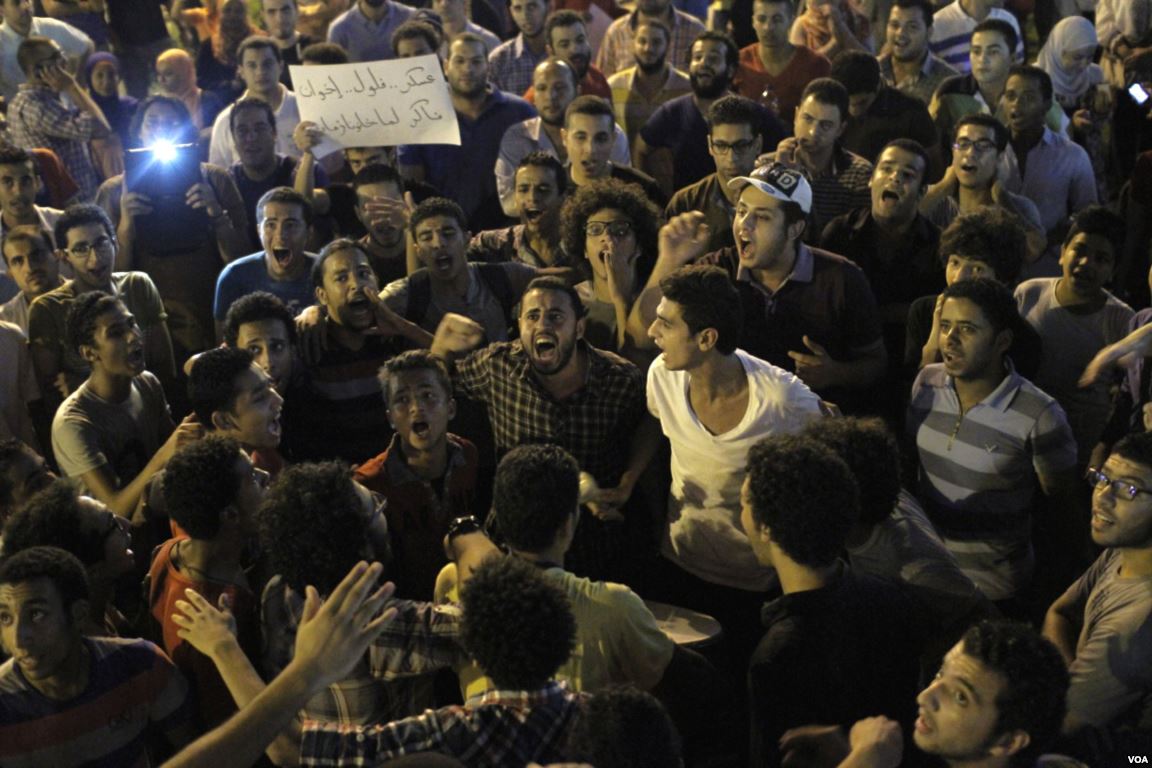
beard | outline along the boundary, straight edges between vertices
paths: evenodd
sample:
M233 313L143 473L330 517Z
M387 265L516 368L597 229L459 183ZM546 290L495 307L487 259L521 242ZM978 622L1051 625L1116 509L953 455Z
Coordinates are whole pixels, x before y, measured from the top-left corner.
M666 56L662 56L647 64L643 62L637 57L636 64L640 72L646 75L652 75L661 71L665 64Z
M530 364L534 372L540 375L553 375L563 370L571 360L576 350L576 339L574 337L565 342L557 338L557 352L555 360L549 364L537 361L535 349L525 349Z
M725 94L728 90L731 83L731 75L724 73L717 73L712 79L710 83L701 82L701 80L696 74L690 74L690 82L692 90L695 96L702 99L715 99Z

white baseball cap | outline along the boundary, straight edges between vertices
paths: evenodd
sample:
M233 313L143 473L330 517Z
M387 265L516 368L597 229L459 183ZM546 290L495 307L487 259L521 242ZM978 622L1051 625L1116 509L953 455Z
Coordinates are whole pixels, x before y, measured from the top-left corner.
M728 182L729 187L742 187L750 183L762 192L781 201L797 203L805 214L810 213L812 204L812 191L808 182L802 174L779 163L772 162L756 168L749 176L736 177Z

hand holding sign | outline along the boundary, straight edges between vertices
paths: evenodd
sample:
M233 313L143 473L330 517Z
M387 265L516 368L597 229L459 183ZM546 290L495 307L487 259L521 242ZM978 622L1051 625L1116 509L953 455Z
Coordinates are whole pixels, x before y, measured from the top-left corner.
M413 58L334 65L290 67L301 118L315 123L325 137L315 151L320 156L325 145L341 148L414 144L460 144L459 128L449 92L437 56L431 54Z

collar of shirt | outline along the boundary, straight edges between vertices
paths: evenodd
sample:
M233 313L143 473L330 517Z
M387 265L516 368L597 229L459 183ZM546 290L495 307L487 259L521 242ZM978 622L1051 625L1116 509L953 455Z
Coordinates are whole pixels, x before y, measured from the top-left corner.
M579 390L564 401L568 403L576 401L588 392L595 392L598 384L603 377L606 368L611 367L611 363L601 356L601 352L582 338L576 341L575 354L585 353L588 361L588 368L584 384ZM521 341L510 342L509 353L513 376L534 386L543 398L553 400L552 396L537 380L533 374L533 369Z
M395 485L414 483L423 484L429 483L416 474L405 461L400 435L395 433L388 448L388 455L385 465L389 477ZM446 484L454 469L464 465L465 460L462 448L453 435L449 434L446 441L448 460L446 464L446 471L443 479Z
M860 208L852 212L849 219L852 230L858 234L862 233L876 226L875 218L870 208ZM906 235L917 242L926 242L930 239L929 221L917 211L912 222L912 226Z
M541 688L529 690L513 690L491 689L469 698L465 706L471 708L493 705L501 705L512 708L519 708L526 709L549 702L568 698L571 694L566 683L559 681L551 681Z
M892 53L885 53L879 59L883 79L889 81L895 81L895 77ZM935 68L934 57L930 50L926 50L924 58L919 69L919 74L917 80L930 75Z
M778 294L791 282L806 283L811 283L814 272L814 257L809 247L801 242L799 246L793 268L775 292L770 292L765 288L752 276L751 271L742 265L738 267L736 278L738 282L746 282L764 292L774 296Z
M1021 387L1024 380L1016 371L1010 358L1004 356L1004 365L1006 374L1004 378L996 388L977 405L993 408L1003 413L1008 411L1015 396ZM954 379L949 375L945 375L948 385L954 396L958 397L955 393Z
M539 150L548 152L554 156L558 155L556 148L548 134L543 130L543 121L541 117L536 117L525 120L525 131L528 137L537 144Z

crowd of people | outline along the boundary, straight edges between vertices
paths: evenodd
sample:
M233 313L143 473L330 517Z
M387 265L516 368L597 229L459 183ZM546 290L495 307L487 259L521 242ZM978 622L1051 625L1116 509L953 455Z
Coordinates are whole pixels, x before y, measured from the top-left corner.
M422 8L391 0L0 0L0 766L518 766L827 768L1105 766L1148 761L1152 730L1152 0L633 0L433 0ZM302 120L289 68L375 61L437 55L460 131L460 145L335 146L318 123Z

